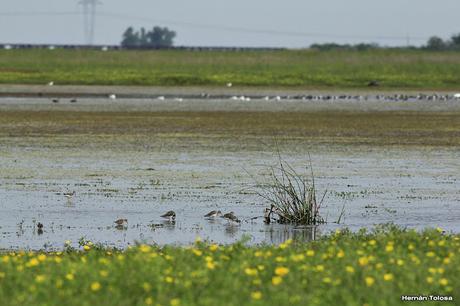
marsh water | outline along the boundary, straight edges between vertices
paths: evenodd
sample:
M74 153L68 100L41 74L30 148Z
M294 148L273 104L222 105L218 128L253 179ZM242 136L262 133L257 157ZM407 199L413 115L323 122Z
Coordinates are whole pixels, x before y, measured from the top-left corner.
M230 150L221 140L203 145L196 141L188 142L176 138L172 146L165 137L161 143L149 143L141 137L132 145L123 147L107 146L99 142L100 135L29 135L21 136L3 133L0 144L0 249L60 249L67 239L75 246L81 237L110 246L122 247L139 242L182 245L192 243L197 237L219 243L231 243L245 238L250 243L279 243L289 238L308 240L337 228L346 227L355 230L363 227L370 228L377 224L392 222L410 228L440 227L448 231L460 232L460 150L455 146L414 146L320 143L315 143L299 140L281 148L282 157L300 172L309 164L308 152L310 154L319 193L326 192L322 214L328 222L315 229L277 224L264 225L261 216L268 203L256 194L260 184L269 181L269 167L277 165L278 157L272 145L247 146L247 141L240 142L237 135L228 141L233 143ZM223 219L206 220L203 216L211 210L232 211L242 220L241 224L232 224ZM160 214L173 209L177 215L175 223L162 220ZM26 108L37 101L31 98L16 101L17 107ZM114 227L114 220L125 217L129 224L122 229ZM38 233L37 222L44 224L43 232ZM340 225L336 223L344 206L344 212ZM63 194L74 191L75 195L69 199ZM3 105L11 106L11 99L5 99ZM42 101L45 108L49 106L49 101Z

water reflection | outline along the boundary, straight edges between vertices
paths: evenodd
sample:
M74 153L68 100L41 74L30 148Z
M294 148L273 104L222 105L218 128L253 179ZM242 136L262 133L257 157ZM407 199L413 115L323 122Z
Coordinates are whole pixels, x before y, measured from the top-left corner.
M226 224L225 225L225 229L224 231L225 235L231 238L234 238L239 230L239 226L236 224L232 223L228 223Z
M289 239L301 242L306 242L315 240L319 237L320 233L318 226L309 226L297 227L286 225L273 224L271 225L267 225L267 230L265 236L265 240L273 244L279 244Z
M162 227L170 231L174 231L176 226L176 221L174 220L165 220L167 221L162 221L162 225L163 225Z

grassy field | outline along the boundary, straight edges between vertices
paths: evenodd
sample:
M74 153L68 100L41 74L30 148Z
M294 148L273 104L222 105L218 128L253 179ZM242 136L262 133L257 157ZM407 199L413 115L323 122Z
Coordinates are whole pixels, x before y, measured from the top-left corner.
M0 83L45 84L52 80L57 84L121 85L163 85L170 86L187 85L224 86L228 81L238 86L287 87L325 89L355 89L366 88L366 84L371 80L380 80L383 89L421 89L458 90L460 82L460 52L433 52L417 50L328 51L321 52L312 50L224 52L204 52L164 50L160 51L110 51L106 52L94 50L0 50Z
M158 247L140 244L125 251L111 250L96 246L89 242L82 242L79 249L68 248L63 252L8 252L0 255L0 299L3 305L159 305L167 306L196 305L288 305L363 305L398 305L407 303L400 300L400 295L436 295L451 296L455 301L448 303L429 303L434 304L458 305L460 286L460 235L442 235L440 230L427 230L421 233L386 227L367 233L363 231L353 234L346 231L337 232L312 243L297 243L289 240L278 246L266 246L248 247L242 243L226 246L197 242L191 247Z

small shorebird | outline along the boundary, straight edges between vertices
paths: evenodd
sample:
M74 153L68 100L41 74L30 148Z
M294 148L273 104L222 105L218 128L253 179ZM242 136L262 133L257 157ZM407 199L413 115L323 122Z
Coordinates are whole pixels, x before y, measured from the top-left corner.
M37 224L37 228L40 230L42 230L44 226L42 223L38 222Z
M207 214L203 216L206 218L215 218L222 215L221 211L219 209L218 211L214 210L210 212Z
M271 207L269 208L265 208L264 213L264 221L266 224L270 224L271 220L271 214L272 214L274 209L277 209L273 206L275 205L271 205Z
M76 98L72 98L70 101L70 103L76 103L77 101L77 99Z
M50 86L54 86L54 83L55 82L51 81L46 85Z
M173 211L169 211L165 213L166 214L161 215L161 217L169 220L170 221L174 221L176 217L176 213Z
M222 216L223 218L229 220L227 221L232 221L238 223L242 222L234 215L234 212L229 212L231 213L227 213Z
M113 222L118 226L122 226L127 225L128 220L126 219L119 219Z
M114 100L118 97L114 94L110 94L108 97L110 98L108 99Z
M63 194L67 199L71 199L76 193L75 191L71 192L72 193L68 192Z
M59 99L55 98L51 100L53 101L51 102L55 103L59 103Z

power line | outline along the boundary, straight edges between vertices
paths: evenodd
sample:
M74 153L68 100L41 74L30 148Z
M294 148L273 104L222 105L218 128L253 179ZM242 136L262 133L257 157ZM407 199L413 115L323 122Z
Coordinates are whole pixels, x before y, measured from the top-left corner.
M180 26L185 26L189 28L197 28L211 30L218 30L232 32L270 35L321 38L338 39L351 39L374 40L397 40L406 42L408 38L407 35L403 36L379 35L374 36L368 35L344 35L327 33L311 32L290 31L269 29L260 29L210 24L206 24L191 22L178 21L174 20L152 18L115 13L103 11L104 12L96 12L95 9L89 13L82 12L84 16L88 14L95 17L96 16L121 20L132 20L156 23L170 24ZM65 11L63 12L0 12L0 16L38 16L81 15L82 13L77 11ZM88 21L85 18L85 25L90 25L85 27L85 37L89 38L86 42L92 42L91 38L94 33L94 19ZM410 39L414 41L425 41L430 37L420 36L411 36ZM97 2L97 0L80 0L86 2Z
M84 24L84 29L85 39L87 44L92 45L94 40L95 27L96 11L96 6L97 4L101 4L101 2L97 0L79 0L78 4L83 6Z

